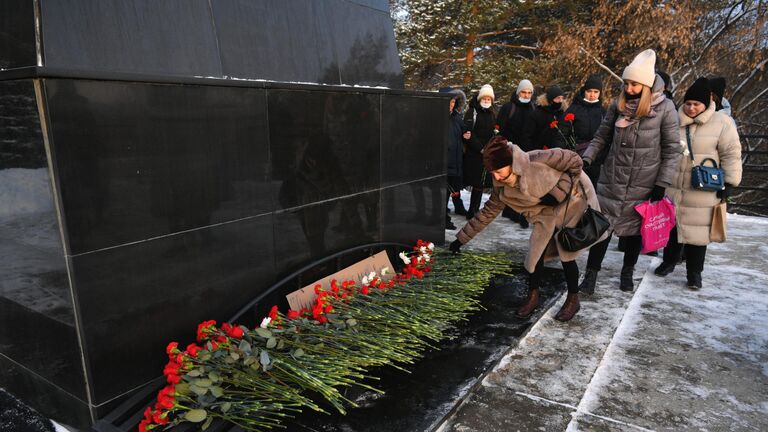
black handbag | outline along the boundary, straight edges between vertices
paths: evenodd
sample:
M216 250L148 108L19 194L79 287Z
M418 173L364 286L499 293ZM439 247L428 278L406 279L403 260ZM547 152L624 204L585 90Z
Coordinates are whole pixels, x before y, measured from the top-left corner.
M724 171L718 167L717 163L714 159L706 158L698 165L694 165L691 170L691 185L692 189L716 192L725 189L725 180ZM686 135L690 158L693 164L694 158L691 141L689 126L686 126ZM704 166L707 161L711 162L713 166Z
M563 226L557 234L557 239L563 249L567 251L575 252L586 248L596 243L610 227L610 223L606 217L600 212L588 206L577 224L573 227L567 227ZM564 220L567 215L567 211L570 199L570 193L569 193L564 216ZM582 187L586 200L586 193Z

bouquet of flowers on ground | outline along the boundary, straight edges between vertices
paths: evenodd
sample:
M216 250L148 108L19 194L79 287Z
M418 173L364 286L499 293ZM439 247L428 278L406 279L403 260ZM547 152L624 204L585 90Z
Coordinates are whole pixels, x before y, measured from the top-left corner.
M158 394L156 404L146 409L138 431L164 430L185 422L198 423L203 431L216 419L230 422L248 430L260 430L281 427L284 420L306 408L323 413L330 407L342 413L357 405L343 395L344 388L354 386L379 391L367 383L375 380L370 368L388 365L403 369L418 359L425 350L443 338L450 325L481 308L478 299L493 274L506 274L510 272L509 258L502 254L451 254L419 239L413 250L399 254L405 267L393 277L382 278L390 270L385 268L367 275L360 282L332 280L329 286L314 286L317 297L311 307L281 313L275 305L257 328L227 323L218 324L213 320L200 323L197 330L197 341L183 348L176 342L171 342L166 349L169 360L163 371L168 383Z

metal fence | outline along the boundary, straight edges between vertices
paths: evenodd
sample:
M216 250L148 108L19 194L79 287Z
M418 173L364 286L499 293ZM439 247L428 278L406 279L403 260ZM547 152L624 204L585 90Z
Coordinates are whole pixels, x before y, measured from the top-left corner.
M742 214L768 216L768 135L741 135L743 176L740 186L736 188L729 200L729 211L735 211Z

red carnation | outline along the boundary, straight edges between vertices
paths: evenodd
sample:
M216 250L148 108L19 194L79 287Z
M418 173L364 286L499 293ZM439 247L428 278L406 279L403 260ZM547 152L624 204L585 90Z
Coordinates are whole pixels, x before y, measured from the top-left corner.
M271 309L268 316L269 316L271 320L275 320L277 317L278 313L278 309L276 305L274 305Z
M549 129L554 129L558 127L558 122L559 121L555 120L551 122L549 126L551 128Z
M201 348L193 343L194 344L189 344L186 349L186 352L192 357L197 357L198 352L202 349Z
M575 118L574 114L572 113L567 113L564 118L567 121L573 121Z
M289 310L287 313L287 318L291 320L296 319L300 316L299 312L298 312L294 310Z
M172 342L168 344L166 350L167 354L170 356L177 351L178 343L179 342Z
M230 337L239 339L243 337L244 333L241 327L239 326L233 326L231 330L228 334Z

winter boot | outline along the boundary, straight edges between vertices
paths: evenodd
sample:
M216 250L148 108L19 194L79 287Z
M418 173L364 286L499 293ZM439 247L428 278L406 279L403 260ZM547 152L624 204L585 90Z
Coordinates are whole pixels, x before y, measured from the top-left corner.
M598 270L587 268L584 275L582 282L579 286L579 291L587 295L592 295L595 290L596 281L598 273Z
M576 314L580 309L579 292L569 293L568 292L566 300L563 305L559 312L556 314L555 319L563 322L571 320Z
M676 266L676 262L669 262L663 261L654 271L654 273L659 276L663 277L673 272Z
M630 292L634 291L633 277L634 267L626 266L622 268L620 276L620 287L619 287L621 291Z
M446 214L445 229L448 230L454 230L458 228L452 223L451 218L447 215Z
M463 201L462 201L461 197L452 197L452 201L454 206L454 213L457 215L466 215L467 211L464 207Z
M539 288L534 288L529 291L528 298L525 304L520 308L518 310L516 314L518 318L526 318L530 316L538 306L539 300Z
M698 290L702 288L702 279L701 272L691 271L687 273L687 288L694 290Z

